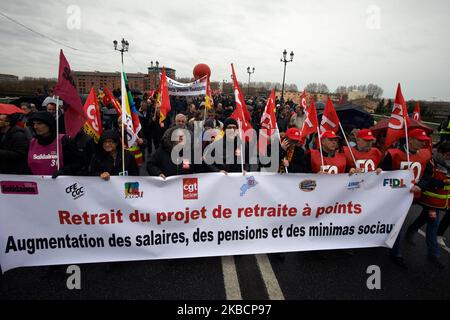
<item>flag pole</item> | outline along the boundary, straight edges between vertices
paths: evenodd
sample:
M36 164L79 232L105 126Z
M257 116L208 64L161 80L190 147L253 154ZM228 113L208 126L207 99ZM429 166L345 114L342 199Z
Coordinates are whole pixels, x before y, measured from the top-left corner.
M406 117L403 117L404 122L405 126L405 132L407 155L408 169L410 169L410 163L409 146L408 131L407 126Z
M121 94L122 106L121 104L122 110L122 122L121 126L122 144L122 174L125 175L125 146L124 133L125 117L126 111L125 113L126 104L125 106L126 100L126 96L123 94L127 92L124 89L125 82L124 84L124 74L123 76L124 71L123 64L123 60L122 63L121 70L122 68L121 77Z
M339 125L343 134L345 140L349 149L349 151L354 162L355 166L356 169L357 163L356 165L356 160L352 151L352 150L351 146L350 146L347 138L342 126L340 122L339 121Z
M56 163L58 172L60 169L60 165L59 161L60 157L59 138L59 96L56 96L56 143L57 163Z
M317 131L319 144L320 152L322 166L322 170L324 167L324 163L322 149L321 139L319 127L317 127Z

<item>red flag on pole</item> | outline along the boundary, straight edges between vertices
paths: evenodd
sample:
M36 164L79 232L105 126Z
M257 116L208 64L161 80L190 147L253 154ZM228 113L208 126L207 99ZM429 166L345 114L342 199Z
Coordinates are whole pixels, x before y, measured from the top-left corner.
M249 142L252 138L246 135L247 131L253 129L250 120L251 120L249 112L246 106L243 94L236 77L233 64L231 64L233 80L235 98L236 102L236 109L230 117L236 120L241 123L241 127L244 135Z
M409 125L409 118L407 112L406 104L402 94L400 84L398 84L396 96L391 115L388 125L385 142L385 146L388 147L400 138L405 137L405 132Z
M313 99L312 97L310 105L305 111L305 120L302 127L301 134L301 141L305 141L306 137L311 134L317 132L318 126L318 122L317 113L314 101L314 97Z
M300 104L304 111L305 110L307 109L307 96L306 89L305 89L302 94L300 98Z
M211 109L214 105L213 96L212 98L212 93L210 85L210 79L208 75L207 79L207 83L205 99L205 106L207 110Z
M84 108L85 114L87 119L84 128L85 132L89 135L93 137L94 141L97 143L102 133L102 125L101 120L100 111L97 98L95 92L94 87L92 87L89 95L85 103Z
M271 137L277 129L276 113L275 94L275 89L273 89L267 101L265 109L261 119L261 128L259 132L259 138L258 145L259 149L262 154L266 154L268 145Z
M339 119L335 110L332 102L330 98L328 97L327 101L322 117L320 128L320 134L321 134L326 131L332 131L336 133L339 129Z
M105 106L105 107L110 103L112 103L119 116L121 116L122 112L120 103L117 100L109 89L106 85L103 85L103 88L105 95L103 99L103 103Z
M420 106L419 102L417 102L415 108L413 112L413 119L419 122L421 122L421 113Z
M77 91L69 64L64 55L61 48L60 54L60 58L58 82L55 87L55 94L64 101L66 108L64 115L65 126L67 135L71 137L75 136L83 126L86 120L84 111L81 99Z
M171 110L170 100L169 96L167 80L165 69L163 66L162 70L162 74L161 77L159 90L160 94L160 118L159 122L162 127L163 123L167 116Z

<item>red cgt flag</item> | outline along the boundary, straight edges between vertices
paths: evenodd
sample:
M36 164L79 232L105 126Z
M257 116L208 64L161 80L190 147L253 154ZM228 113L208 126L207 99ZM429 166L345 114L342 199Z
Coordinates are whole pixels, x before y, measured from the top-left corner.
M336 133L339 129L339 119L335 110L332 102L330 98L328 97L327 101L322 117L320 128L320 132L321 134L326 131L332 131Z
M93 86L85 103L84 108L85 115L87 119L84 128L85 132L89 135L93 137L94 141L97 143L102 133L102 125L101 120L100 111L97 98L95 92L95 91Z
M112 103L119 116L121 116L122 112L120 103L117 100L109 89L106 85L103 85L103 88L105 95L103 99L103 103L106 107L109 103Z
M408 116L406 105L403 95L402 95L400 83L399 82L397 89L396 97L395 100L388 125L385 142L385 146L388 147L400 138L405 137L405 131L408 128L410 120Z
M318 126L318 122L317 113L314 101L314 97L313 99L312 97L310 105L305 111L305 120L302 127L301 134L301 141L305 141L306 137L311 134L317 132Z
M420 106L419 102L417 102L415 108L413 112L413 119L419 122L420 124L421 122L421 113Z
M167 116L171 110L170 100L169 96L167 80L165 69L163 66L162 71L162 73L160 82L160 86L159 90L160 94L160 118L159 122L161 126L161 128L164 124L163 123Z
M300 98L300 104L304 111L305 110L307 109L307 96L306 89L305 89Z
M233 80L234 87L234 91L236 103L236 109L230 117L234 119L239 122L244 136L246 141L250 141L252 138L248 131L253 129L250 120L251 120L249 112L245 104L244 96L243 96L241 88L240 88L236 77L234 68L233 64L231 64Z
M258 147L261 153L265 155L267 152L267 147L269 143L271 137L277 129L276 113L275 96L275 89L273 89L267 101L265 109L261 119L261 128L259 132L259 136Z
M81 99L77 91L69 64L64 55L61 48L60 54L60 58L58 82L55 87L55 94L61 98L66 106L66 109L64 115L65 126L67 135L72 138L78 133L83 126L86 120L84 111Z

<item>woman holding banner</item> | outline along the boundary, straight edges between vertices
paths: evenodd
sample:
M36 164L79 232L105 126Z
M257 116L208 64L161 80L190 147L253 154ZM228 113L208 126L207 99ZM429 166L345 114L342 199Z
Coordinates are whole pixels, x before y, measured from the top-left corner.
M31 140L28 151L28 165L33 175L52 175L53 179L60 175L75 175L81 170L83 159L82 155L78 152L76 144L67 136L62 134L56 135L56 122L52 114L46 111L39 111L32 115L29 120L32 125L32 130L35 137ZM57 145L59 143L59 149Z
M122 171L122 152L125 152L124 159L125 157L125 168L128 176L139 176L139 170L133 155L127 150L123 150L119 134L113 130L108 130L103 132L98 143L96 152L90 163L89 171L90 175L99 176L106 181L110 179L110 176L114 176L121 175Z
M185 154L183 148L187 143L191 144L190 131L181 126L175 126L166 131L163 137L161 146L151 156L147 164L147 170L150 176L158 176L164 179L170 176L189 174L195 173L196 171L193 163L192 150L193 152L192 146L185 149L191 151L190 154ZM176 155L176 159L172 159L172 154ZM177 147L177 151L173 149Z

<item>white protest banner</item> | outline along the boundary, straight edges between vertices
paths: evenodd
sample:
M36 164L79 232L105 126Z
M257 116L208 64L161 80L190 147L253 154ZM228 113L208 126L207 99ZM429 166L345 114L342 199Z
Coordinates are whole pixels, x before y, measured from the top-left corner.
M32 176L0 175L0 261L3 272L16 267L62 264L234 255L317 250L390 246L386 244L391 232L401 226L412 203L413 196L410 192L412 173L405 171L359 174L350 177L346 175L317 175L303 174L269 175L260 173L232 174L211 173L167 178L164 182L160 177L111 177L111 181L104 181L97 177L61 177L56 178Z
M167 76L167 80L169 95L178 96L192 96L205 95L207 88L207 77L205 76L193 82L189 83L184 83L178 82L168 77Z

